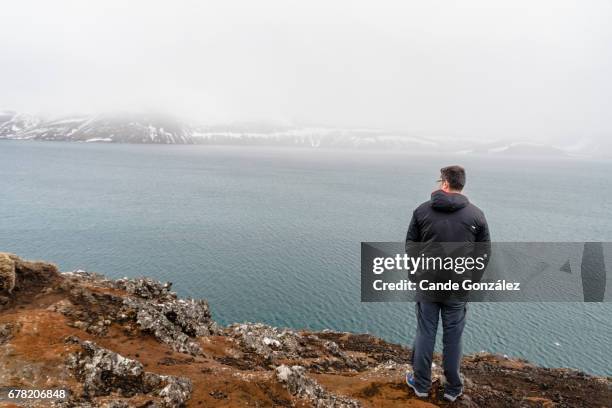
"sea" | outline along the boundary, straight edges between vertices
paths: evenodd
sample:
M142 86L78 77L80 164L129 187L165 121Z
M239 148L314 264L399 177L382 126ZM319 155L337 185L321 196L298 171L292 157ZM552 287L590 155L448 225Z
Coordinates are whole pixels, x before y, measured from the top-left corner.
M426 155L408 151L380 151L270 147L106 144L2 140L0 144L0 251L12 252L24 258L52 261L64 271L80 269L102 273L112 278L146 276L171 282L178 295L208 299L214 318L222 324L251 321L283 327L364 332L410 346L415 332L414 303L362 303L360 299L360 242L365 241L403 241L413 209L430 197L442 166L461 163L468 173L465 194L486 213L493 241L612 241L612 162L582 158L520 158L498 155ZM592 374L612 375L612 303L470 303L464 338L464 352L486 351L526 359L543 366L576 368ZM441 350L441 336L439 332L437 350Z

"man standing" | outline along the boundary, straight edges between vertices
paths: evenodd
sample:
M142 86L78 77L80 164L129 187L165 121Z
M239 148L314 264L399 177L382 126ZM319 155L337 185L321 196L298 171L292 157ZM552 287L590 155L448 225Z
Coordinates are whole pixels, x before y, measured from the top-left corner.
M463 385L460 375L460 366L462 355L462 343L461 339L465 323L467 302L458 300L424 301L417 297L416 308L417 330L414 342L412 358L413 373L406 373L406 381L418 397L427 397L431 384L431 367L439 316L442 315L443 335L443 364L446 381L443 398L453 403L463 392ZM490 242L488 226L483 212L477 207L469 202L468 198L461 193L465 185L466 177L464 168L460 166L451 166L440 169L439 189L433 192L430 200L422 204L414 211L408 230L406 240L407 246L412 242Z

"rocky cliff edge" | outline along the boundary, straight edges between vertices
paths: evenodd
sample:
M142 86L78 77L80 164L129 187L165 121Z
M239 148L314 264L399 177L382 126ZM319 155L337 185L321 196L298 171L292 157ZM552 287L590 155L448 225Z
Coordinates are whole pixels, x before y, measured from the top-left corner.
M591 376L575 370L542 368L525 361L486 353L464 356L465 395L452 404L442 401L440 394L444 380L438 354L434 360L434 384L428 399L416 398L403 381L404 372L409 369L410 349L369 335L329 331L315 332L276 328L259 323L243 323L223 327L214 322L206 300L180 299L171 289L171 284L144 278L110 280L98 274L80 271L61 273L54 264L22 260L13 254L0 254L0 386L25 389L67 389L70 397L60 400L18 400L0 402L0 407L182 407L430 407L443 406L472 407L609 407L612 403L612 382L610 378Z

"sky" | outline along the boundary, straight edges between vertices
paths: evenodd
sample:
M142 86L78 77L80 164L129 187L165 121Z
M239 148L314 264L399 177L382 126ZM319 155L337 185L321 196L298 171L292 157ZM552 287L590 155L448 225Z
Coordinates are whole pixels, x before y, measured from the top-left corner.
M556 140L575 136L606 137L612 135L612 1L487 1L358 1L227 0L215 1L27 1L4 3L0 33L0 108L48 115L121 111L157 110L206 122L235 121L273 121L331 126L394 129L434 135L459 135L472 138L513 137Z

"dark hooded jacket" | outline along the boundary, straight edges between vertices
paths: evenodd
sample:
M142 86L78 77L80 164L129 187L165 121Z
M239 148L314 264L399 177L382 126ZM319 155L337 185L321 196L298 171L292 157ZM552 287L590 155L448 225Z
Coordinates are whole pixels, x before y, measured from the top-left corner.
M431 194L431 199L415 209L408 229L406 240L406 252L416 257L423 253L429 256L438 256L442 258L452 253L453 257L462 256L470 256L474 258L490 253L490 237L487 222L483 213L479 208L469 202L467 197L458 193L447 193L438 189ZM476 282L481 280L484 270L458 275L451 271L434 270L425 271L416 271L416 275L410 275L411 281L418 281L422 279L445 282L450 279L459 282L464 279L470 279ZM463 290L449 291L431 291L423 292L419 290L416 296L417 301L444 301L449 300L468 301L469 292ZM472 243L481 242L485 244L473 245L457 245L439 244L448 242L457 243ZM485 256L487 265L490 258Z
M406 242L490 242L488 225L483 212L469 201L467 197L459 193L447 193L441 190L436 190L431 195L431 199L415 209L407 233Z

